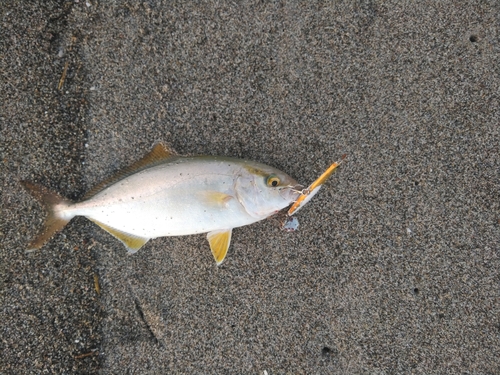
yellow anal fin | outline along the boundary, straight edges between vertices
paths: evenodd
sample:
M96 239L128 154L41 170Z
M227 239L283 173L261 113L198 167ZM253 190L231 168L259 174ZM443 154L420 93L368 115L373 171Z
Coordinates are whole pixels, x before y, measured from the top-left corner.
M210 205L215 205L219 206L226 207L228 203L233 197L233 196L221 192L215 191L205 191L201 193L200 193L202 197L203 200Z
M231 239L232 229L226 230L219 230L210 232L206 235L209 242L211 250L217 264L218 265L222 264L227 254Z
M103 229L118 239L124 244L128 252L132 254L136 252L149 241L149 238L145 238L130 234L111 227L98 221L88 218L95 223Z
M152 166L176 155L173 151L169 149L163 144L159 143L153 147L153 149L141 159L129 166L121 170L113 176L103 181L86 193L83 198L84 200L89 198L118 181L145 168Z

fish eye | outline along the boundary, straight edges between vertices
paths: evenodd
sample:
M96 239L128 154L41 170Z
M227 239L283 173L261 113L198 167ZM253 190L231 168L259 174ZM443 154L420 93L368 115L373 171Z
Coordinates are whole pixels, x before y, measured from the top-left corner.
M275 187L279 185L280 183L280 178L273 174L269 176L268 176L266 180L266 183L268 187Z

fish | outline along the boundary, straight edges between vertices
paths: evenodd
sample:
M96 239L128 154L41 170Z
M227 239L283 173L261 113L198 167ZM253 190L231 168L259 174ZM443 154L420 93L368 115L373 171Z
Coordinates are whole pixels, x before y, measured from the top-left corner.
M237 158L213 156L179 156L161 143L154 146L152 150L140 160L94 187L78 202L74 202L40 185L24 180L20 182L45 208L47 215L43 229L28 245L29 250L39 249L76 216L84 216L122 242L130 254L140 250L150 239L168 236L179 236L205 233L216 264L220 265L225 260L230 244L233 229L260 221L274 215L295 202L302 194L302 185L284 172L264 164Z

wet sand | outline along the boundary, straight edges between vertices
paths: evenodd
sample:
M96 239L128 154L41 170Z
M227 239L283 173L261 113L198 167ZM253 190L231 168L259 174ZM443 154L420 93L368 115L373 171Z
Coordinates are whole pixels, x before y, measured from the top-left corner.
M499 3L445 1L402 5L398 2L288 3L247 2L190 4L149 1L139 4L82 1L65 3L45 2L2 5L2 27L0 32L1 168L1 341L0 372L7 374L27 373L250 373L254 374L465 373L491 374L500 372L500 258L500 163L499 159L500 87ZM38 252L25 254L25 246L42 226L44 211L19 185L21 178L37 182L76 200L98 182L143 156L156 142L164 142L181 154L227 155L271 164L308 185L331 163L347 153L347 159L311 203L299 212L300 231L286 234L273 219L234 230L228 259L217 268L204 235L154 239L135 255L128 255L121 243L82 217L74 220Z

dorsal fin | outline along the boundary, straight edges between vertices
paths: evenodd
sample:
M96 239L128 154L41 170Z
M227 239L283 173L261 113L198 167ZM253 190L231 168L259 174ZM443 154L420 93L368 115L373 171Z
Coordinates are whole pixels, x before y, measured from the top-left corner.
M160 143L154 146L152 150L141 159L129 166L121 170L113 176L101 182L85 194L83 200L89 199L100 191L122 179L145 168L150 167L171 157L178 155L164 145Z

